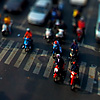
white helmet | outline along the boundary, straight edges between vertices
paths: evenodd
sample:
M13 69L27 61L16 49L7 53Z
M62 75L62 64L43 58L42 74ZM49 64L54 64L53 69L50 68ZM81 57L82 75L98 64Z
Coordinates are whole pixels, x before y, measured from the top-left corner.
M59 58L60 58L60 54L56 54L56 57Z
M27 28L26 31L30 31L30 28Z
M84 21L84 17L83 16L79 19L83 21Z

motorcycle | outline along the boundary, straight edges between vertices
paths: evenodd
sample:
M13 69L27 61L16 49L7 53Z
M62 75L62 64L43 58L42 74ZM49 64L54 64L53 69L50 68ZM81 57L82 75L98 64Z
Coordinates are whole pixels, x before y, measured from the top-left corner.
M8 25L5 24L5 22L2 26L2 35L4 36L8 36L6 35L11 34L9 30L10 28L10 31L13 23L13 20L10 21L12 22Z
M69 59L72 65L72 62L77 60L78 58L78 51L76 50L75 52L74 49L71 48L70 51L68 59Z
M47 41L47 43L51 41L50 40L54 37L53 36L51 28L46 28L45 34L45 38Z
M78 78L78 74L75 72L70 70L71 75L70 78L70 82L71 90L74 90L75 88L76 81Z
M55 47L57 48L53 49L53 55L52 55L54 59L56 58L56 54L60 54L61 56L62 52L62 48L60 47Z
M32 42L31 44L32 40L30 40L30 39L25 37L24 39L24 43L22 47L24 50L25 48L25 52L27 52L32 49Z
M77 34L77 38L78 42L80 42L83 36L83 30L79 28L78 27L76 32Z
M65 78L65 73L63 69L61 69L63 70L61 74L60 70L62 70L57 66L59 65L56 65L54 68L53 78L54 82L63 82Z
M64 41L64 29L58 29L58 33L56 33L56 38L59 42L61 45L62 41L63 39Z

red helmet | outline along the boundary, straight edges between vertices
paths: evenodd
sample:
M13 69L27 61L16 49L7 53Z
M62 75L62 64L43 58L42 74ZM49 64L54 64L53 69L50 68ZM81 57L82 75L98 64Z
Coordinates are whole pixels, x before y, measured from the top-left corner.
M54 44L57 44L57 41L54 41Z

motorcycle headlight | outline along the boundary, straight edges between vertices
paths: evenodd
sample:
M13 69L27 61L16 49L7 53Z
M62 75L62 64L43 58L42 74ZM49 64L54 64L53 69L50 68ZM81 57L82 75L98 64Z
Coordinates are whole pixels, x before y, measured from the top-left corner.
M26 43L25 45L27 45Z
M70 53L70 56L72 56L72 53Z
M49 38L48 34L46 37L47 38Z

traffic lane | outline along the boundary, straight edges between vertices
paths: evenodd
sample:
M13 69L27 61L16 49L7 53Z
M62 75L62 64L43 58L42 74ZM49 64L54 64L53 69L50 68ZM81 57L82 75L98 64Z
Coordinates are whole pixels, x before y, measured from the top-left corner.
M97 19L98 11L98 2L93 0L91 0L91 1L88 6L87 11L85 8L83 13L85 16L86 25L85 36L83 40L83 44L92 45L90 46L95 46L96 47L95 33L95 27Z
M100 63L99 64L100 60L100 55L99 57L100 53L100 52L92 50L88 48L85 48L81 46L79 48L79 61L82 61L87 62L88 66L92 64L97 65L95 66L99 67Z
M3 95L5 97L3 98L7 98L7 99L3 99L4 100L23 100L21 99L30 100L34 100L32 99L39 100L48 100L46 99L51 100L51 99L53 100L57 99L58 100L64 100L68 98L70 99L68 100L74 100L72 99L78 100L76 99L81 100L87 99L85 100L89 100L88 99L94 100L94 97L97 100L99 100L99 97L94 94L90 94L82 92L83 91L78 91L74 92L70 90L70 86L69 86L65 84L57 84L53 82L52 73L49 78L50 79L47 79L40 76L42 75L33 75L26 72L18 69L16 71L16 68L8 68L8 66L4 65L6 66L2 66L7 68L7 70L6 73L2 74L2 79L0 83L0 94L1 92L0 96L1 100L2 100ZM3 91L3 94L2 93Z
M66 40L66 42L68 41L72 41L75 37L76 39L76 36L74 32L73 34L72 27L72 19L73 9L77 7L71 5L69 2L69 0L65 0L67 1L64 1L64 6L63 15L63 19L65 23L67 26Z

